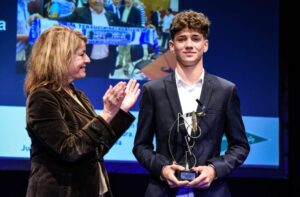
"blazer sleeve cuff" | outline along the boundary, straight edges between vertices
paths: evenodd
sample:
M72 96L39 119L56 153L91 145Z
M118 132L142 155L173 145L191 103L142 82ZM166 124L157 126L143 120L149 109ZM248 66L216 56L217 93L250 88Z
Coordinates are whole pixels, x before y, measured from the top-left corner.
M122 110L119 110L119 111L116 115L110 122L110 126L114 131L116 134L118 139L126 130L127 130L135 119L135 118L129 111L128 113Z
M103 144L103 145L107 145L111 144L111 140L115 138L116 136L116 135L112 128L101 116L97 116L88 124L82 129L85 131L85 132L96 145Z

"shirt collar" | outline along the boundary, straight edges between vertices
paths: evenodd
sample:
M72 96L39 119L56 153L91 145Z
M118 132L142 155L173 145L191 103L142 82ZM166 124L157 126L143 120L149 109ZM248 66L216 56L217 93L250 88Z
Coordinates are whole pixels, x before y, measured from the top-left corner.
M183 87L182 86L186 87L187 86L193 86L202 85L204 80L204 75L205 71L203 68L203 71L199 77L199 78L196 83L192 85L187 85L189 84L185 82L181 77L177 71L177 69L175 69L175 77L176 83L179 88L179 86Z
M103 7L102 12L98 13L92 8L90 6L89 8L91 12L92 13L98 15L105 14L105 12L106 12L104 8Z

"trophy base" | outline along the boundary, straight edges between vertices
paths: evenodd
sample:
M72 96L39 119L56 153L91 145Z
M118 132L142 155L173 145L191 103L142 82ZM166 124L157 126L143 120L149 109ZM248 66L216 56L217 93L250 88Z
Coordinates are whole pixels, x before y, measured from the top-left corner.
M191 181L195 179L198 175L199 177L199 173L192 171L176 171L175 176L176 176L178 180L183 181L188 180L186 181Z

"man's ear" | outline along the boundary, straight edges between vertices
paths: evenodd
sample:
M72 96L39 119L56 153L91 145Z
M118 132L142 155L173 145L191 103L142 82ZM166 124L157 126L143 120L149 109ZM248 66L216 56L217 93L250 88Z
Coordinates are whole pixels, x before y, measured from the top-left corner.
M174 44L173 40L170 40L169 43L169 50L172 52L174 52Z
M205 54L208 50L209 48L209 43L208 39L206 39L204 45L204 52Z

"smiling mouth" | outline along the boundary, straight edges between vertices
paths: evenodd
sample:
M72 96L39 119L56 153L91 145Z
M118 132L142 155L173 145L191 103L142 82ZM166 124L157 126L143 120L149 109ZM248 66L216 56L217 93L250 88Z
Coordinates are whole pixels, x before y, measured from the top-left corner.
M193 54L197 52L192 51L185 51L182 53L189 54Z
M187 53L183 53L187 56L194 56L196 54L192 52L185 52Z

